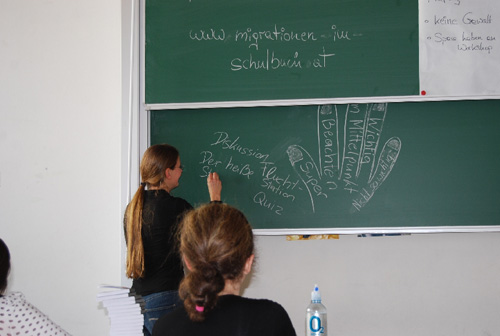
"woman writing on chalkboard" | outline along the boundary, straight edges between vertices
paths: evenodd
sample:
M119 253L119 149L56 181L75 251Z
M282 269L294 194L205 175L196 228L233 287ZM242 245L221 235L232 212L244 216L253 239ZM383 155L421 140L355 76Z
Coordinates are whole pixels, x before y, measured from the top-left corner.
M145 301L144 324L144 335L150 335L154 324L159 317L171 310L179 303L178 290L179 284L184 274L182 265L179 255L175 252L176 243L174 235L177 229L177 224L181 216L193 207L184 199L172 196L170 192L179 185L179 180L183 171L178 150L172 146L165 144L150 146L144 154L140 164L141 184L125 211L124 222L125 235L127 244L127 258L126 275L134 280L132 287L138 295L142 295ZM212 173L206 178L211 201L220 202L221 198L221 181L216 173Z
M153 336L215 335L254 336L295 336L296 334L288 314L280 304L266 299L253 299L240 297L240 289L245 277L251 270L254 258L254 245L252 229L245 216L238 210L226 204L206 204L188 213L181 222L179 230L180 253L189 271L181 283L179 290L180 295L185 304L159 319L153 330Z

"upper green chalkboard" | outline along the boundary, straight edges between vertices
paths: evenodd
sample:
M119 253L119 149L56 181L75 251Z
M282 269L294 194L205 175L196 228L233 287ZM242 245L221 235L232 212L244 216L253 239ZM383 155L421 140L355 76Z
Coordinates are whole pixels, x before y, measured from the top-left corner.
M258 101L332 98L419 95L418 1L383 0L192 0L146 0L145 31L145 104Z
M438 228L490 227L500 225L500 100L469 101L274 107L257 107L224 109L151 111L151 143L170 143L180 150L182 162L185 166L179 188L173 192L195 205L207 201L206 178L208 172L217 171L223 182L223 201L241 208L256 229L277 229L286 230L328 228L332 230L365 228L368 232L376 228L429 228L430 232Z

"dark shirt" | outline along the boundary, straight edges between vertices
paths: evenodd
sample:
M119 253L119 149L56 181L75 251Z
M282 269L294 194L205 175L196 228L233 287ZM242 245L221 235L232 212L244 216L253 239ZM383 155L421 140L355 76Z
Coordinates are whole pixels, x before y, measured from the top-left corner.
M208 312L204 321L200 322L194 322L190 320L183 306L179 307L172 312L165 315L158 320L155 325L153 331L153 336L179 336L192 335L215 336L227 335L234 336L295 336L296 334L288 314L280 304L266 299L253 299L232 295L222 295L218 300L216 307L212 311Z
M184 273L181 260L176 248L175 233L177 229L177 225L183 214L193 208L188 202L181 198L174 197L164 190L146 190L144 196L143 211L142 215L143 219L142 237L143 241L145 261L145 276L142 278L134 279L132 287L137 293L143 296L164 291L177 290Z

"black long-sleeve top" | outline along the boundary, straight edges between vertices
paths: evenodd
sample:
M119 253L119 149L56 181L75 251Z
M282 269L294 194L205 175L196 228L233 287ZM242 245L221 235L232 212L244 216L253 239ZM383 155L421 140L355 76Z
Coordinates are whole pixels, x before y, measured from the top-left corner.
M167 191L163 190L145 190L142 216L143 220L142 236L144 249L145 265L145 276L142 278L134 279L132 288L139 294L143 296L164 291L177 290L180 282L183 276L183 268L181 260L176 247L175 235L179 221L184 213L193 208L188 202L181 198L171 196Z
M194 322L190 320L185 310L183 305L161 317L156 323L153 330L153 336L171 336L192 335L215 336L225 335L242 336L296 336L296 332L288 315L284 308L279 304L270 300L262 299L253 299L232 295L224 295L219 297L217 304L213 311L208 312L205 320L201 322Z

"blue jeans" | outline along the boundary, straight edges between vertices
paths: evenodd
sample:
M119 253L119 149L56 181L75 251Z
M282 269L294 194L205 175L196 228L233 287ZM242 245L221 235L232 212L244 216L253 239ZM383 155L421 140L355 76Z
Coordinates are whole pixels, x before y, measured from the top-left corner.
M169 312L173 310L182 303L178 295L178 291L167 291L151 294L143 297L145 302L144 319L144 335L148 336L152 334L153 327L155 323L160 317Z

